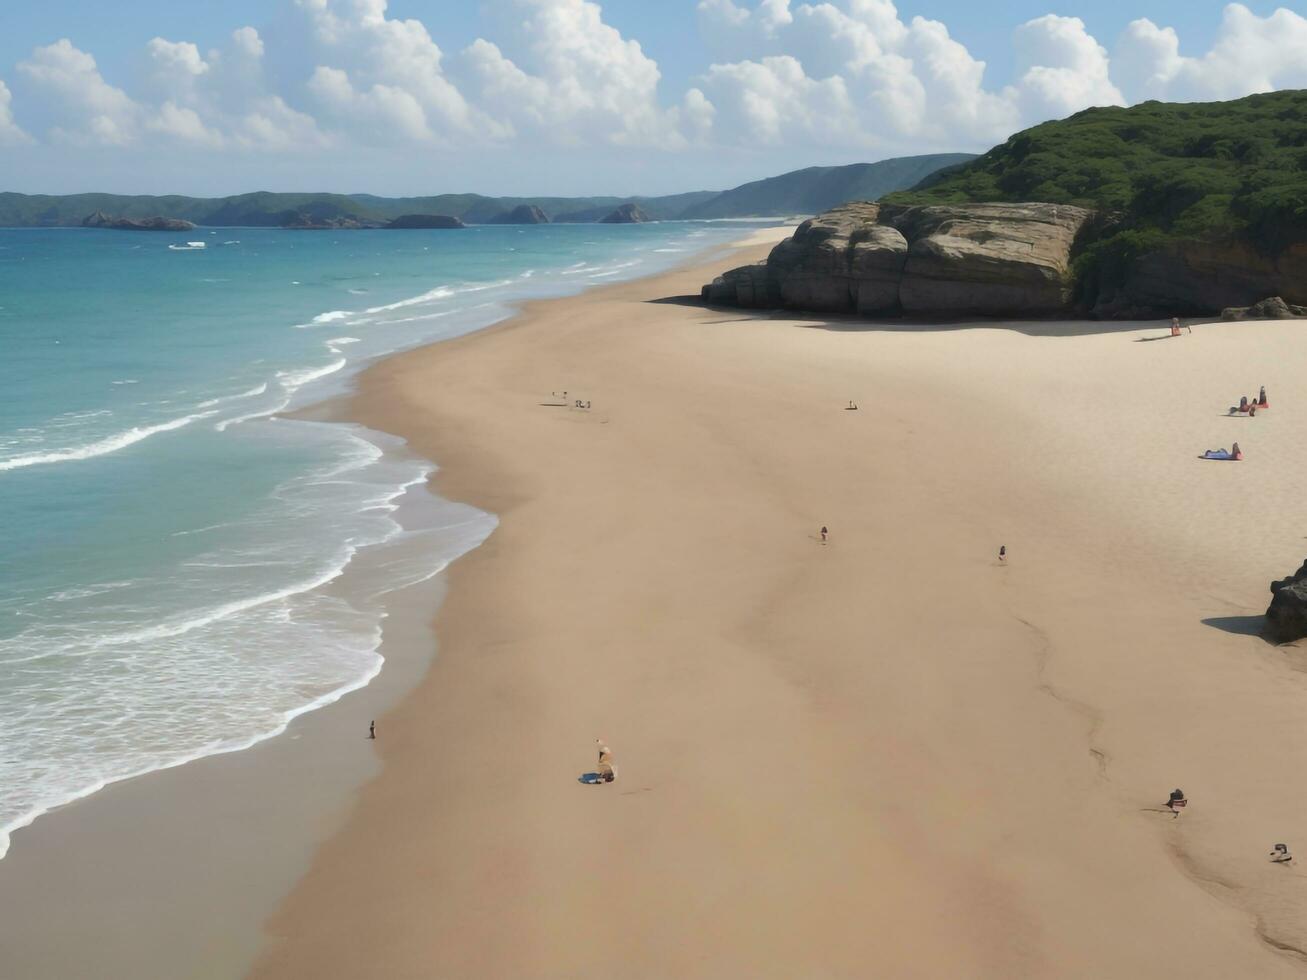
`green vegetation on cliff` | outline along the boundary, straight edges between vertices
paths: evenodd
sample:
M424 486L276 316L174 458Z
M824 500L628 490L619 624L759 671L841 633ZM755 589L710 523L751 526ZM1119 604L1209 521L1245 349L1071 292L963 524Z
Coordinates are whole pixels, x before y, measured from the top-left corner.
M1095 108L1020 132L974 161L935 174L908 191L887 195L887 201L921 204L987 201L1068 203L1099 209L1103 221L1076 262L1085 301L1124 282L1138 257L1186 242L1249 242L1260 254L1273 257L1292 243L1307 241L1307 91L1295 90L1252 96L1231 102L1182 104L1148 102L1129 108Z

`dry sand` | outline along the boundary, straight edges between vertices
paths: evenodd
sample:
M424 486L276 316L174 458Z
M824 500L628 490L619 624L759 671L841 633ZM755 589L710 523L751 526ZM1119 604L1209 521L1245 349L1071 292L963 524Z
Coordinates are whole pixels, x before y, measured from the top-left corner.
M1272 648L1247 633L1268 599L1267 582L1296 568L1307 548L1295 514L1307 477L1307 327L1285 323L1213 325L1155 344L1161 325L1037 324L888 327L751 316L668 301L765 248L758 245L714 264L533 306L501 327L385 361L366 375L352 412L441 462L437 490L496 512L503 523L488 543L456 565L436 625L441 653L420 687L378 724L384 768L275 919L257 977L643 978L1301 976L1307 944L1307 877L1265 858L1277 840L1307 854L1307 687L1302 650ZM578 785L600 735L614 748L621 778L607 787ZM1226 407L1266 383L1274 408L1254 419L1225 417ZM1244 463L1202 462L1196 454L1238 438ZM1177 820L1158 806L1179 785L1192 802ZM594 406L580 411L549 396L562 389Z

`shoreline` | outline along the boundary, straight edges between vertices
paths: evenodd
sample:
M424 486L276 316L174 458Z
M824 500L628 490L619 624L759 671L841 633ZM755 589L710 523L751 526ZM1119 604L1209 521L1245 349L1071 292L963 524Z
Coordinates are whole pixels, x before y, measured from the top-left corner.
M1199 976L1294 976L1298 899L1266 884L1263 844L1283 762L1254 767L1307 692L1292 663L1201 617L1213 603L1252 615L1265 578L1299 562L1255 525L1286 498L1298 465L1267 449L1266 496L1236 522L1221 511L1238 473L1195 474L1187 443L1227 431L1173 403L1201 405L1234 353L1257 362L1286 408L1301 397L1288 364L1306 360L1285 324L1213 326L1189 347L1133 346L1154 324L1015 323L942 331L860 327L676 304L710 276L712 263L530 306L492 329L392 358L370 369L348 411L441 462L437 490L498 514L497 535L454 568L437 624L443 652L417 689L388 715L383 770L268 927L275 936L253 976L449 975L462 976L941 976L1137 975L1144 970L1185 969ZM596 735L613 744L623 776L616 787L577 788ZM1205 803L1173 823L1145 815L1177 780ZM1255 725L1233 738L1214 698L1231 699ZM1068 354L1102 359L1091 382L1058 369ZM588 414L546 401L560 386L596 405ZM1141 479L1184 507L1163 511L1135 491ZM822 550L812 531L830 522L833 547ZM1006 568L992 558L998 541L1011 549ZM1184 372L1157 375L1176 356ZM1194 522L1216 529L1194 542ZM1237 569L1243 587L1219 587ZM855 395L863 412L839 411Z
M281 730L248 744L116 780L97 790L44 811L32 822L12 832L18 845L0 863L0 902L14 911L0 928L0 969L27 977L170 975L176 977L225 977L243 974L264 944L262 925L308 866L314 849L343 824L355 792L381 770L374 746L353 738L372 717L378 720L418 683L437 650L429 619L445 592L447 569L428 581L389 595L381 652L385 660L374 676L296 712ZM286 413L286 417L333 423L354 424L342 411L347 393ZM724 246L710 246L680 264L700 262ZM176 890L171 880L178 873L195 884ZM346 582L329 586L350 592L358 570ZM169 922L166 941L159 937L159 921ZM331 745L327 758L312 746ZM430 478L418 492L425 499ZM121 904L122 891L135 897ZM105 913L116 902L122 911ZM503 321L478 329L495 330Z

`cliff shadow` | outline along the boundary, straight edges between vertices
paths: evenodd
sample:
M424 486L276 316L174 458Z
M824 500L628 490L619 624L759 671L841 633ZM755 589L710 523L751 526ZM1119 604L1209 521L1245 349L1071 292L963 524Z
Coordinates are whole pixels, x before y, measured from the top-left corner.
M689 306L738 318L751 318L787 321L805 329L819 329L840 332L937 332L976 329L1004 329L1035 337L1074 337L1169 329L1169 320L1097 320L1053 317L1027 320L981 316L953 318L903 317L870 319L850 314L824 314L778 309L749 309L711 304L696 296L670 296L646 300L650 303ZM1167 335L1134 338L1135 343L1173 338ZM1219 321L1214 319L1188 321L1195 327Z

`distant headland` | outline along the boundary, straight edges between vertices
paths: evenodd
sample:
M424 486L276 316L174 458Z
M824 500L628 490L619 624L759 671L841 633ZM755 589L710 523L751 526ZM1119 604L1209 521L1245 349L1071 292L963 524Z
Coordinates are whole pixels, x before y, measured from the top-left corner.
M349 230L361 228L414 227L410 224L392 225L411 216L472 224L598 223L619 212L637 214L645 221L808 215L850 200L875 198L914 186L938 170L973 159L973 155L952 153L907 157L835 167L813 167L753 182L725 191L701 191L653 197L492 197L475 194L443 194L425 197L389 198L366 194L256 192L228 197L131 196L96 193L54 196L0 192L0 227L78 227L99 212L113 223L96 227L130 227L116 222L185 221L197 226ZM458 227L444 223L432 227Z

